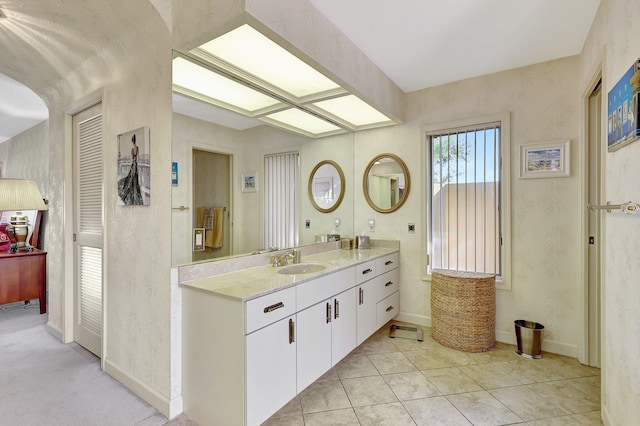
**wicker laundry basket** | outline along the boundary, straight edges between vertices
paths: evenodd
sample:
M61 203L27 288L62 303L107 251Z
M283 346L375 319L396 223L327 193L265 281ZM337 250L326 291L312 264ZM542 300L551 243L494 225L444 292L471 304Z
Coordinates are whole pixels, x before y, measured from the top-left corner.
M492 350L495 345L495 322L496 302L495 275L479 273L436 269L432 271L431 305L432 337L436 342L453 349L469 352L482 352Z

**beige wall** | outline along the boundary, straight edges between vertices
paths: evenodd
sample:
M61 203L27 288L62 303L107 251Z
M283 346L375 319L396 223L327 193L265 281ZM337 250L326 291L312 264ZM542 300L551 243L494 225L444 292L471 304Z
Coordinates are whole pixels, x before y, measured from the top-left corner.
M49 121L44 121L39 124L0 144L0 163L3 163L2 178L13 178L30 179L35 181L43 197L48 199L49 179L49 160L47 156L41 154L48 151L49 143L48 145Z
M581 171L577 164L581 151L579 127L579 96L575 77L578 71L578 57L572 57L445 85L408 94L405 114L407 121L404 125L355 134L355 176L361 175L369 160L381 152L393 152L406 162L411 174L411 192L406 204L396 213L385 215L374 212L358 192L355 198L355 231L365 230L368 217L376 218L374 237L398 238L401 242L401 310L406 319L428 324L430 320L430 282L425 279L423 240L426 224L424 213L424 138L420 131L423 126L506 112L511 113L511 125L512 269L512 289L508 291L499 290L497 297L497 336L500 340L514 342L513 321L522 318L545 324L545 350L576 356L581 326L579 315L580 277L581 260L580 253L581 231L579 221L582 209L580 205ZM567 178L519 180L518 175L518 145L525 143L555 140L571 139L573 173ZM407 234L408 222L417 223L417 234Z

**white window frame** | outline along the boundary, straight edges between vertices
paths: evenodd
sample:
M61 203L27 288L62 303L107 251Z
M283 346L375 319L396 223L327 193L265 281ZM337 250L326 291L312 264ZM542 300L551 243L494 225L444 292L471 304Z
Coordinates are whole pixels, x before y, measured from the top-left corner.
M431 208L429 204L431 200L431 190L430 185L431 180L430 135L439 132L445 133L456 129L474 126L492 122L500 122L501 134L500 146L501 188L501 216L500 221L502 241L501 248L502 267L501 275L496 277L496 289L505 290L511 290L511 181L511 152L510 129L510 112L500 113L441 123L426 125L422 127L425 170L423 181L425 185L425 200L423 204L425 211L425 228L423 248L424 269L426 273L426 281L431 279L429 263L430 253L429 254L430 230L428 226L430 222Z

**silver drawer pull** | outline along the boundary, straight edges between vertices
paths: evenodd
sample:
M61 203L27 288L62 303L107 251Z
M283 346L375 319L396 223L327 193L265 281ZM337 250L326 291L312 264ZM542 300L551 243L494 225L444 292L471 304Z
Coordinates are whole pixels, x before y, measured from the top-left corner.
M385 286L386 287L391 286L389 285L393 285L393 283L394 282L390 281L386 283Z
M291 319L289 319L289 344L291 344L295 342L295 324L293 320Z
M367 274L373 272L372 269L368 268L368 269L362 271L363 276L365 274Z
M265 313L269 313L276 310L284 307L284 303L282 302L278 302L278 303L265 307L263 311Z
M386 312L388 312L394 309L394 308L393 306L389 306L386 310Z
M389 265L393 264L393 261L390 260L385 262L385 266L389 266Z

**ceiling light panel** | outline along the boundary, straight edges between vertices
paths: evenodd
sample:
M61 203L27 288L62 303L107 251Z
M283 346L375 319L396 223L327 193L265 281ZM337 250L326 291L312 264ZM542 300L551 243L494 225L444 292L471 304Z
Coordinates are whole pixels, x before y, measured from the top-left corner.
M312 105L324 112L336 117L350 124L353 129L389 124L393 124L392 120L353 94L340 97L312 103Z
M176 57L173 61L173 83L175 91L224 107L240 112L246 115L253 116L266 110L271 111L284 105L280 101L248 87L233 80L181 57Z
M263 121L294 131L297 131L312 137L326 136L345 132L345 129L338 126L297 108L291 108L261 117Z
M284 92L298 102L306 98L328 94L344 93L345 91L337 84L274 42L251 27L245 24L193 50L192 53L197 54L202 51L231 65L249 75L255 77Z

